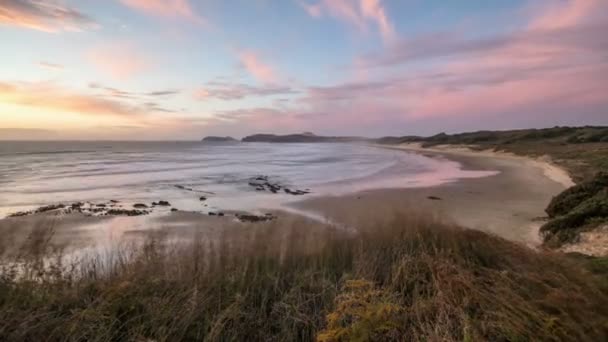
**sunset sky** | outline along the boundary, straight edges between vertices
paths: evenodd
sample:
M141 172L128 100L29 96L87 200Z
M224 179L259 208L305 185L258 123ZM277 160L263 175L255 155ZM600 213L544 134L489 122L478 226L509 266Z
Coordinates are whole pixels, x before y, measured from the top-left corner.
M0 139L136 139L141 140L198 139L206 135L230 135L238 137L254 133L288 133L310 131L325 135L353 135L374 136L418 134L563 125L608 124L608 0L130 0L0 0Z

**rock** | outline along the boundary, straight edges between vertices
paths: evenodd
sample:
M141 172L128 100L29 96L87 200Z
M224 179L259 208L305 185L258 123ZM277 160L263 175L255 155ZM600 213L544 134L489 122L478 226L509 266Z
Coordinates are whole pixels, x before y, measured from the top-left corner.
M201 201L205 201L208 199L206 197L202 196L198 199Z
M208 136L204 138L203 137L202 142L215 143L222 143L233 142L237 142L237 140L229 136L221 137L223 136Z
M427 198L431 200L443 200L439 197L433 196L428 196Z
M159 201L157 205L162 206L170 206L171 204L167 201Z
M111 209L104 213L108 215L119 216L137 216L146 215L150 212L143 210L138 210L118 209Z
M110 200L110 203L116 204L117 203L121 203L117 200Z
M135 208L147 208L149 207L145 204L139 203L137 203L132 206Z
M214 212L209 212L208 215L211 216L215 216L218 215Z
M41 207L35 211L37 212L35 213L42 213L55 210L62 209L66 207L66 206L62 204L59 204L55 205L50 205Z
M220 212L219 211L218 216L224 216L226 215L222 212Z
M29 215L30 215L34 212L28 211L24 212L19 212L13 213L8 215L8 217L12 218L17 217L21 217Z
M175 208L171 208L171 212L175 212L179 211L179 210Z
M276 218L276 217L269 213L266 214L262 216L261 216L250 214L237 214L236 216L239 221L243 222L256 223L270 221Z

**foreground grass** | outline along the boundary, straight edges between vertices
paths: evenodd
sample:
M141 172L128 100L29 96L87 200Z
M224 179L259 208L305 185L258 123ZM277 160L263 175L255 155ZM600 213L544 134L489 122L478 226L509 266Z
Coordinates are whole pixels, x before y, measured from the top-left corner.
M190 243L170 244L162 237L151 237L142 246L118 250L103 257L89 257L70 265L61 264L61 258L49 258L46 250L48 231L41 229L33 233L25 247L10 257L15 263L4 263L0 285L0 340L15 341L67 340L72 341L186 341L207 340L282 341L293 340L346 341L351 340L476 341L481 340L504 341L599 341L608 339L608 284L595 274L582 270L578 261L536 252L481 232L456 228L425 216L397 216L382 223L360 227L356 234L309 223L274 224L227 228L223 238L213 241L197 239Z

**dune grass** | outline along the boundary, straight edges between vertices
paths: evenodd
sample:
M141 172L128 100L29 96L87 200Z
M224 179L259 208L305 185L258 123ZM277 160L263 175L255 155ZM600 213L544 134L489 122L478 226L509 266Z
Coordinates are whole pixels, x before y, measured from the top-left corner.
M203 235L189 242L171 243L162 235L153 235L139 245L118 249L106 255L90 256L67 262L59 250L49 254L49 238L53 229L40 228L34 231L18 254L5 253L0 280L0 340L7 341L309 341L405 341L599 341L608 339L608 285L604 279L581 268L577 261L537 252L481 232L461 229L423 215L396 215L385 222L361 225L356 233L303 221L227 227L221 239L207 240Z

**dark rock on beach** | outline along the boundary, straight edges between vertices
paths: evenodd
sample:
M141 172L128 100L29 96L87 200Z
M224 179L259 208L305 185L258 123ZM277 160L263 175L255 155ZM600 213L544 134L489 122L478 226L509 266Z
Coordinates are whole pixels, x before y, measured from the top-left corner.
M276 181L271 180L268 176L261 175L251 178L248 182L249 186L253 187L257 191L265 191L270 192L276 194L282 190L284 193L292 195L302 195L310 193L309 189L303 190L295 189L291 189L280 183Z
M54 205L50 205L41 207L35 210L22 212L19 212L8 215L8 217L20 217L49 212L58 210L66 208L67 207L63 204L58 204Z
M149 214L149 212L144 210L138 210L118 209L111 209L106 212L107 215L118 216L140 216Z
M149 207L145 204L139 203L135 204L132 206L135 208L142 209L147 208Z
M265 222L270 221L275 219L276 217L269 213L268 213L264 215L242 214L236 214L237 219L242 222L255 223Z

